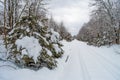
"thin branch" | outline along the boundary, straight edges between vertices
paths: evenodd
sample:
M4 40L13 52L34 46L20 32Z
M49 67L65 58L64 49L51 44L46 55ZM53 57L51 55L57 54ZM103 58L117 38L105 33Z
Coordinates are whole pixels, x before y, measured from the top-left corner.
M27 2L21 12L19 16L17 21L19 21L20 17L21 19L22 13L23 13L25 9L28 4L28 2Z

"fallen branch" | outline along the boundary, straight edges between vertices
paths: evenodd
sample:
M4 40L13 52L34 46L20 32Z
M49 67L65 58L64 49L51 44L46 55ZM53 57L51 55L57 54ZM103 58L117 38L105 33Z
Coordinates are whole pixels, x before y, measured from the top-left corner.
M68 55L65 61L66 63L68 61L69 57L69 55Z

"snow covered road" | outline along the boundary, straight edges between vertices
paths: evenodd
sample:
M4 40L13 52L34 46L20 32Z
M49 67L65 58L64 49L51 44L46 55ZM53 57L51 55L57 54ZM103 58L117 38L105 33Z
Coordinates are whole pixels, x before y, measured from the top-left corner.
M69 55L69 59L67 63L66 64L65 70L63 71L66 71L62 73L64 73L63 79L68 80L120 80L120 62L119 64L120 59L120 55L116 53L115 54L114 48L110 47L111 48L104 47L98 48L91 46L89 46L82 42L77 41L72 41L74 42L63 47L66 47L65 51L70 53ZM67 49L67 47L68 45L70 49ZM64 44L66 44L65 42Z
M118 54L120 50L119 46L116 45L111 47L107 47L107 46L99 48L91 46L85 45L87 44L82 42L75 40L71 42L69 42L63 41L64 46L63 48L65 52L63 58L58 60L59 61L58 68L57 67L54 71L53 69L52 71L45 68L42 69L38 71L37 72L32 70L26 69L19 69L15 70L9 67L0 67L0 80L120 80L120 54ZM3 65L7 64L8 66L9 64L12 65L9 63L4 63L0 61L0 66Z

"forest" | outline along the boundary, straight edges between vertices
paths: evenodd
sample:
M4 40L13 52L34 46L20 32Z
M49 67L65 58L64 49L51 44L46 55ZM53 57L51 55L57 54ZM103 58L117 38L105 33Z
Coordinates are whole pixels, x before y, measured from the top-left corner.
M4 0L0 0L0 80L120 80L120 44L120 0ZM54 6L53 12L58 14L50 14L50 9L48 5L50 5L52 1L54 2ZM80 30L76 35L72 35L78 31L76 30ZM87 8L91 8L90 12ZM86 18L88 19L82 19L82 17ZM85 23L82 25L82 21ZM74 30L71 33L70 30ZM61 21L57 20L61 19Z
M108 45L119 44L120 42L120 38L119 40L120 36L120 1L118 0L94 0L94 2L90 4L93 8L94 6L94 8L91 13L91 18L89 22L84 24L82 28L80 30L77 36L77 39L80 40L87 42L88 42L88 44L97 46Z

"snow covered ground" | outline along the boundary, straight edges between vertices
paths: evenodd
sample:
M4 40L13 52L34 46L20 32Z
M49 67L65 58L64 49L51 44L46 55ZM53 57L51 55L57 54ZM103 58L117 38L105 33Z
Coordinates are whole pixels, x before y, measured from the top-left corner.
M0 80L120 80L120 62L119 64L120 58L120 46L115 45L111 47L106 47L108 46L97 48L98 47L88 46L86 43L75 40L71 42L62 41L63 45L64 45L63 48L65 52L65 53L62 58L58 60L58 66L57 68L53 70L49 70L46 68L42 68L41 70L35 71L27 69L20 69L18 68L13 64L9 62L6 62L0 61ZM0 51L4 50L0 47L1 48Z

